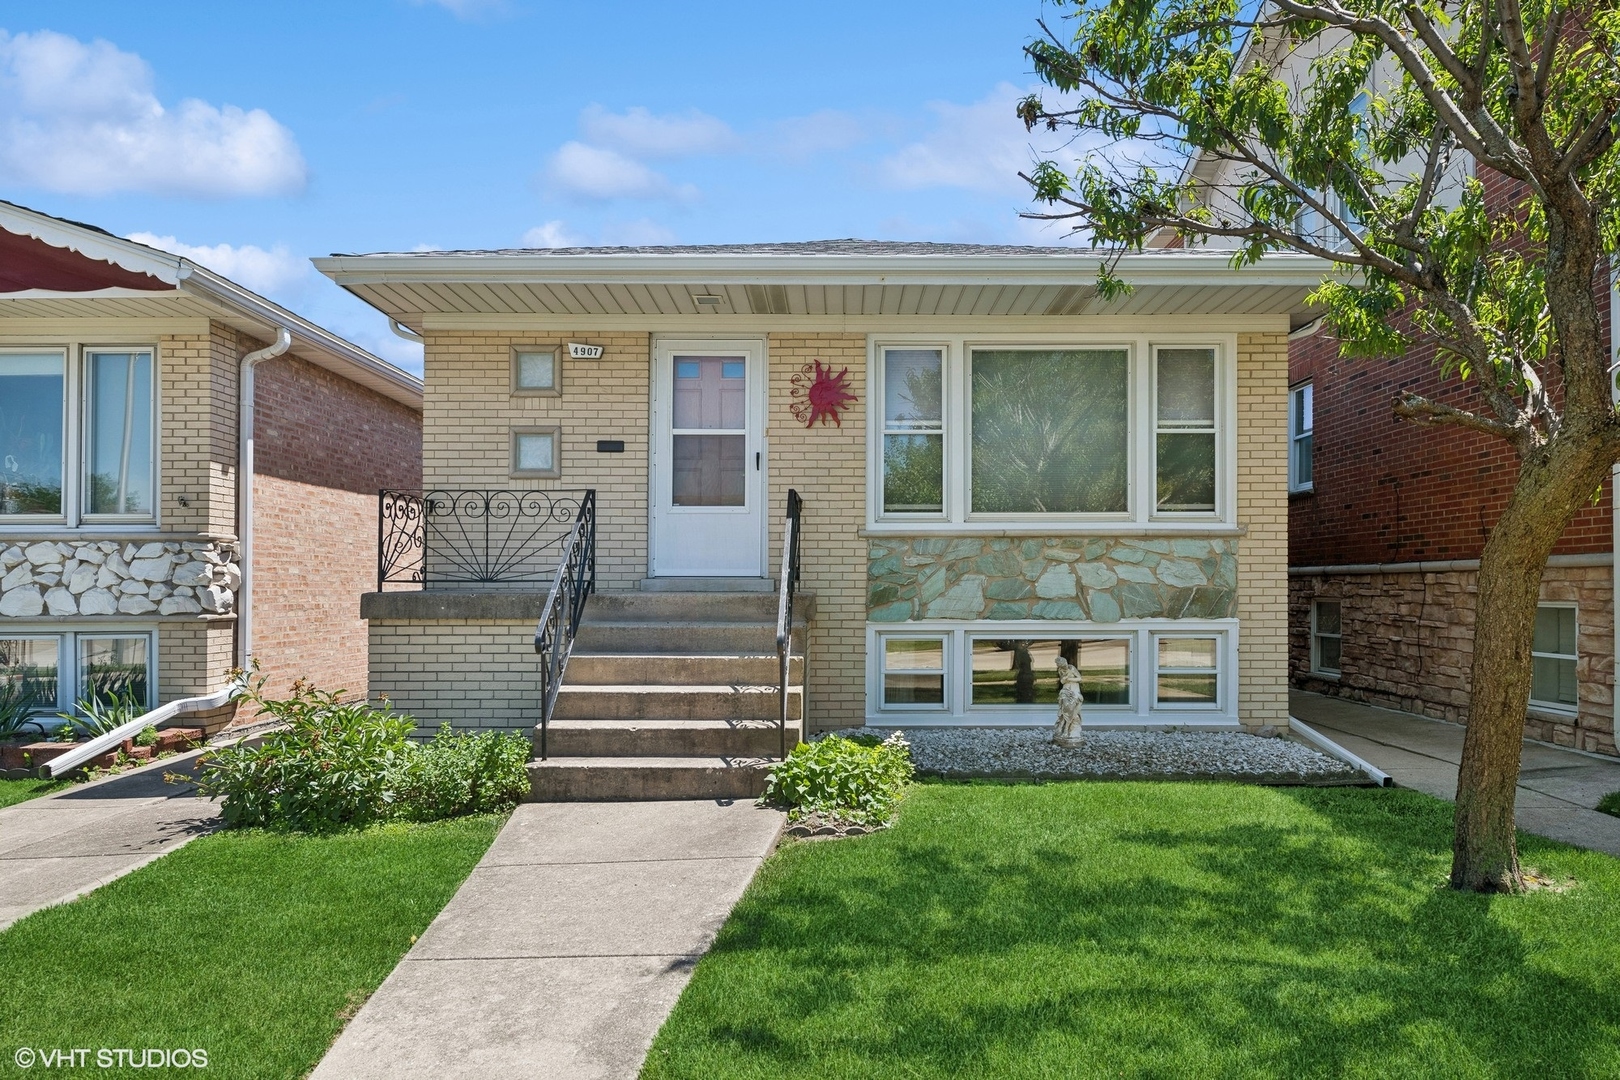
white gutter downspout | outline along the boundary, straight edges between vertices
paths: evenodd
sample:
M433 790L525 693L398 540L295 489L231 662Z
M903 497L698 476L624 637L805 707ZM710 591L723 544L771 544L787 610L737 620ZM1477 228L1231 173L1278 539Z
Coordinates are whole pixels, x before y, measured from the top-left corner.
M255 369L259 363L284 354L291 346L291 333L286 327L280 327L274 342L265 348L248 353L241 359L239 376L238 519L241 581L237 599L237 667L247 670L252 657L253 525L254 427L255 405Z
M424 344L424 337L404 326L396 320L390 317L388 322L390 330L398 337L416 344Z

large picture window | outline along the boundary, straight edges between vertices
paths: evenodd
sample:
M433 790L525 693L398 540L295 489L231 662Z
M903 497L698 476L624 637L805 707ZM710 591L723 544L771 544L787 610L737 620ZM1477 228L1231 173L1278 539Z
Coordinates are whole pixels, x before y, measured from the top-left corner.
M1089 639L1075 638L1039 639L975 638L971 642L973 705L1057 705L1059 688L1056 663L1059 657L1080 669L1086 706L1131 705L1130 638Z
M971 436L971 507L974 514L1126 514L1128 507L1129 423L1129 364L1126 350L1049 350L976 350L972 353L970 418Z
M1230 521L1234 509L1228 473L1235 453L1230 345L1199 341L1177 344L1140 339L1121 342L977 343L959 337L937 341L873 343L871 521L878 531L933 523L928 530L1008 528L1035 530L1046 520L1107 524L1134 522L1146 528Z
M71 350L0 351L0 519L38 519L75 525L82 521L151 521L156 502L156 358L152 349L84 348L70 364Z

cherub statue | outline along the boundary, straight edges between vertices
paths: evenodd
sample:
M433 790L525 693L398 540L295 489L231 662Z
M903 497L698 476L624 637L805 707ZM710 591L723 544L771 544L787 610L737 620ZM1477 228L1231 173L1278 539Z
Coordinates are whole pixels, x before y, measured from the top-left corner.
M1055 744L1062 747L1077 748L1083 745L1082 724L1082 708L1084 700L1081 685L1081 674L1078 668L1059 655L1056 664L1060 687L1058 697L1059 709L1051 740Z

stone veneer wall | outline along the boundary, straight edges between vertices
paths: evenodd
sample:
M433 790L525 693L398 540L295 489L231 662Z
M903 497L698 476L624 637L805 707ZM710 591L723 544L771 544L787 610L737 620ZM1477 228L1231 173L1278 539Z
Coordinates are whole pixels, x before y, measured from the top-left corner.
M1108 624L1124 618L1228 618L1235 613L1238 563L1236 539L1152 539L937 537L887 537L868 541L868 617L875 622L900 622L916 619L1088 620Z
M235 543L212 541L150 541L145 543L105 541L42 541L27 545L15 544L0 551L0 617L149 615L222 614L232 613L241 579Z
M1396 572L1290 577L1290 679L1300 688L1461 723L1467 722L1478 573L1470 571L1436 573ZM1578 708L1575 717L1533 711L1526 723L1526 736L1595 753L1616 754L1613 694L1615 670L1612 567L1550 566L1544 574L1540 597L1547 602L1575 602L1578 610ZM1316 599L1339 599L1343 631L1341 673L1336 679L1310 672L1311 603Z

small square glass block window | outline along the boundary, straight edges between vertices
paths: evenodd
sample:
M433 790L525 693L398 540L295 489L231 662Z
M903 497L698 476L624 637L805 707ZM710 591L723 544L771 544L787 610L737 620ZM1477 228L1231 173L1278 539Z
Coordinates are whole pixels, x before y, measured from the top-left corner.
M557 448L559 432L556 428L542 429L515 430L512 437L512 476L558 476Z
M945 651L943 638L903 638L887 637L882 640L882 702L884 707L909 707L944 708Z
M1538 706L1573 712L1578 706L1577 664L1578 660L1577 633L1577 610L1572 607L1539 606L1537 611L1531 652L1533 667L1531 699Z
M515 354L514 370L516 391L555 391L557 387L557 367L555 353L550 351L520 351Z
M1214 705L1218 703L1218 638L1159 638L1157 645L1157 702L1162 705Z

